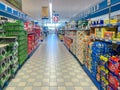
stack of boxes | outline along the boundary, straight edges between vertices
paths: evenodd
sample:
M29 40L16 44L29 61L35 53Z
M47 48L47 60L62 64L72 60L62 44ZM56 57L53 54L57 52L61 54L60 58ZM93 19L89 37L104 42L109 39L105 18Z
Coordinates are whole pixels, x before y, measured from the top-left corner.
M70 49L71 45L73 41L73 40L69 38L66 36L64 36L64 42L67 48Z
M108 66L105 64L107 64L109 56L111 56L112 49L110 48L112 48L112 44L107 43L103 42L99 42L97 41L93 43L92 48L92 55L91 53L92 61L91 65L92 64L91 72L94 77L100 82L101 79L101 83L102 87L105 87L105 89L108 84L107 78L106 80L107 76L108 76L108 70L106 66ZM105 77L106 75L106 78Z
M93 42L90 41L90 37L88 35L86 38L86 41L84 45L85 46L84 49L84 59L85 57L84 63L88 70L91 72L91 68L92 64L91 66L92 59L91 55L92 51L92 46Z
M92 60L91 64L92 64L91 72L94 77L96 78L97 71L97 67L100 60L100 58L99 58L102 53L103 55L104 49L103 51L104 45L104 44L100 42L94 42L92 46L92 55L91 53Z
M34 50L35 42L34 43L35 39L35 34L34 36L35 32L34 34L28 34L28 54L29 54Z
M75 43L76 43L74 39L73 42L70 47L70 50L75 56L76 52L76 47Z
M76 38L76 56L80 61L83 65L84 63L84 39L85 35L84 31L77 31Z
M6 36L12 36L10 37L15 36L16 36L18 40L18 46L19 44L18 49L18 56L19 64L22 65L26 59L28 55L27 50L27 33L24 29L24 25L23 22L17 21L13 23L8 22L4 25L5 33L6 31Z
M39 26L35 25L33 29L34 29L35 33L35 49L39 44L40 38L40 34L41 30Z
M76 35L72 37L73 41L70 47L71 52L75 55L76 55Z
M73 50L75 54L75 40L76 30L67 30L65 31L64 42L68 49L72 50L70 51L73 52ZM74 42L74 43L73 44L73 42Z
M40 35L40 31L41 33L40 27L36 25L32 25L31 22L27 22L24 24L25 28L25 29L27 32L28 46L28 54L29 54L39 45Z

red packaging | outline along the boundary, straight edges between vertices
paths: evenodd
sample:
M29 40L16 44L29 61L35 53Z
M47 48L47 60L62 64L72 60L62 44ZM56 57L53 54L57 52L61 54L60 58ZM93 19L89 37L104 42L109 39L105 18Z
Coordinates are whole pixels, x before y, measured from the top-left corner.
M110 71L117 75L119 75L120 71L120 65L119 61L120 61L119 57L111 57L109 61L108 67Z
M113 89L110 85L109 87L108 85L107 90L116 90L114 89Z
M110 73L108 78L109 82L113 89L114 88L116 90L118 89L116 88L118 88L120 84L118 78L111 73Z

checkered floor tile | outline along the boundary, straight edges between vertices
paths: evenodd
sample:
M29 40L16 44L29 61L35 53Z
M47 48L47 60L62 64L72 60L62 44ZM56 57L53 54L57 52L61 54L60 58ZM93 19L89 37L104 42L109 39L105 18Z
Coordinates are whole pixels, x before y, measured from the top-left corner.
M7 90L98 90L86 74L82 69L78 63L75 59L68 51L63 44L58 40L56 35L52 34L54 35L49 35L48 37L37 50L30 59L29 59L18 73L15 78L15 79L12 80L6 89Z

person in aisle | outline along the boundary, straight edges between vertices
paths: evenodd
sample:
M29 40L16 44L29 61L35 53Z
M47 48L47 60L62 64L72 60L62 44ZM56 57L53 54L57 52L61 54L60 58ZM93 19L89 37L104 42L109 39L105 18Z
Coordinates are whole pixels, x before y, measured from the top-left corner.
M49 30L47 30L47 34L49 34Z
M44 30L44 36L47 37L47 32L48 31Z

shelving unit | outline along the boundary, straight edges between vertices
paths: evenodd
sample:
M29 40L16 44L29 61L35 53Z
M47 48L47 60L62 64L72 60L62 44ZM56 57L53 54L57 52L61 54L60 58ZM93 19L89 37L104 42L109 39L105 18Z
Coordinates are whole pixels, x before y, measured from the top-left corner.
M25 23L23 23L29 20L30 21L35 21L30 16L9 6L1 2L0 3L0 90L3 90L4 87L6 87L10 80L16 75L18 70L22 67L26 60L33 54L40 44L39 40L41 35L41 29L40 27L36 25L33 27L31 27L32 31L33 32L29 32L23 29L26 27L24 27ZM32 43L28 43L28 36L30 35L34 35L34 40L32 40L34 44L33 46L32 44L32 49L30 52L28 46ZM28 52L29 50L29 54Z
M19 64L22 65L26 59L27 57L27 33L24 29L24 24L21 22L17 21L16 23L8 23L4 24L4 27L6 36L13 37L13 36L17 37L18 41L18 46L19 44L18 50L18 54Z
M89 21L84 28L83 25L84 25L83 23L79 24L81 28L80 30L76 30L75 36L74 34L75 39L69 34L64 34L70 39L65 39L64 42L70 42L68 50L72 53L73 56L77 59L84 70L88 75L97 87L100 90L119 90L119 78L118 74L119 70L119 62L120 60L118 56L120 55L120 46L119 29L119 22L115 24L111 24L103 25L105 24L99 25L101 24L96 25L92 25ZM76 50L75 51L71 48L74 46L75 46ZM69 29L68 31L66 30L68 33L70 33ZM68 47L67 43L66 45L65 43L66 47ZM114 73L117 72L117 75ZM114 69L112 68L116 68L116 70ZM71 42L69 41L72 40ZM115 66L118 65L117 67ZM112 81L113 80L115 81Z
M72 45L75 38L76 32L76 30L65 30L64 41L65 44L68 49L72 49L73 51L74 46ZM75 46L75 41L74 44Z
M32 25L32 23L30 22L25 22L25 30L27 31L27 35L28 47L28 54L32 53L35 48L40 44L40 40L41 34L40 36L41 31L40 27L36 25Z
M111 72L109 68L110 66L111 70L116 71L112 69L116 67L114 63L113 63L115 59L111 60L111 58L115 57L119 62L119 58L114 55L119 55L118 50L115 54L113 48L115 48L117 46L118 46L117 48L119 48L120 42L119 44L120 40L119 37L118 26L110 25L112 26L105 26L101 27L103 26L97 27L99 26L95 27L94 28L98 28L102 29L101 28L105 30L103 33L102 31L100 32L104 34L100 36L102 37L98 37L96 32L94 35L95 35L94 40L97 41L105 43L107 46L110 45L112 46L107 48L113 50L111 51L110 51L105 54L101 54L100 58L99 56L100 60L100 65L97 66L101 68L98 70L100 70L98 74L97 72L97 76L100 77L101 86L102 86L104 90L108 89L109 90L109 89L118 90L119 86L119 85L117 86L113 84L118 83L120 83L118 77L119 76L117 76L112 72ZM114 32L111 36L111 32L110 35L108 33L106 38L106 32L105 31L109 32L113 31ZM103 64L101 66L101 63L105 63ZM117 67L116 70L119 70ZM106 77L101 76L103 75ZM106 30L110 29L109 30L109 31ZM118 62L115 63L118 64ZM93 26L92 28L93 30ZM114 79L114 83L113 81Z

